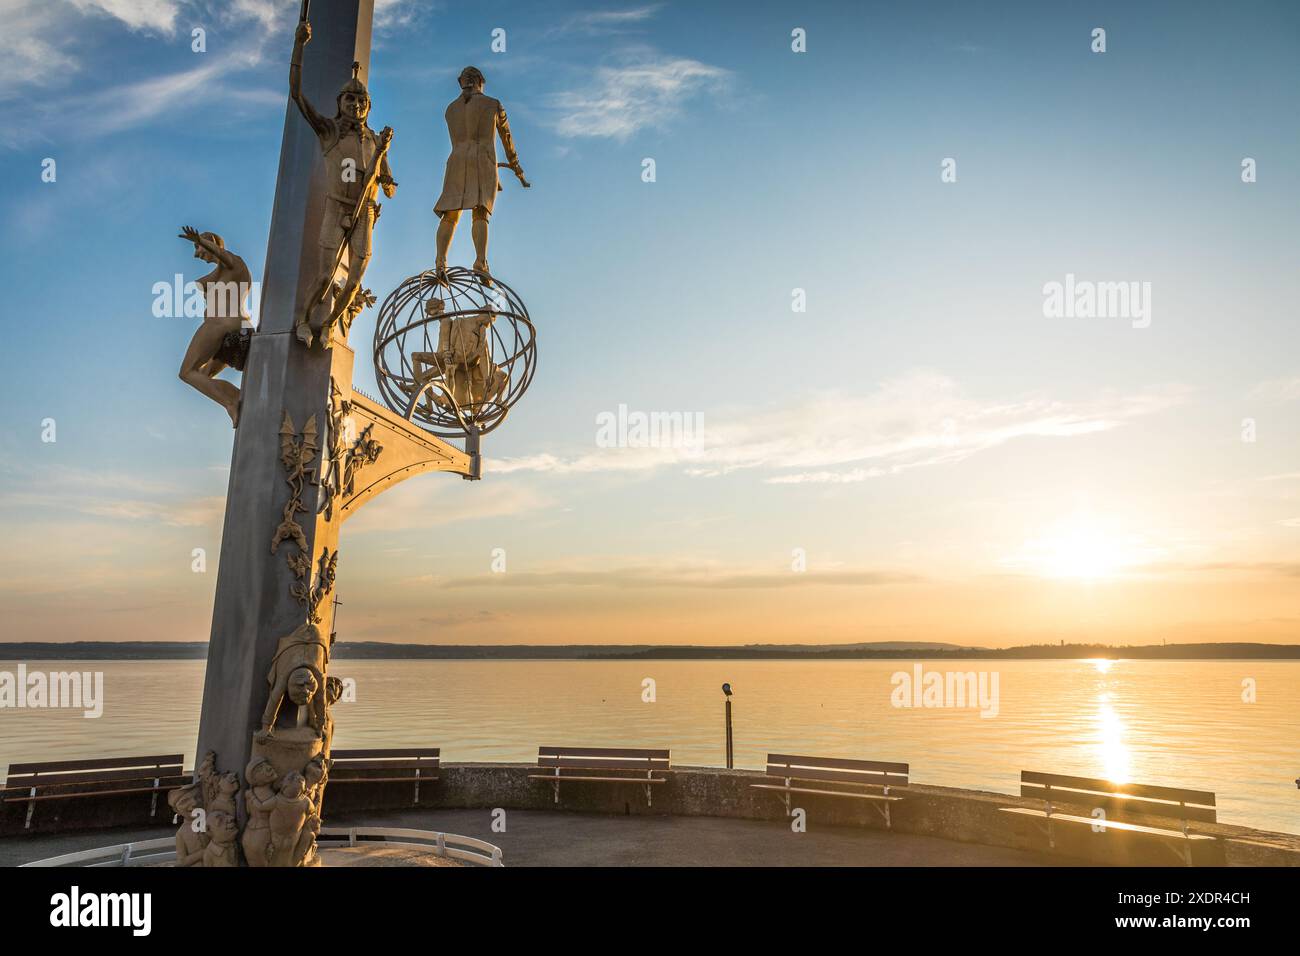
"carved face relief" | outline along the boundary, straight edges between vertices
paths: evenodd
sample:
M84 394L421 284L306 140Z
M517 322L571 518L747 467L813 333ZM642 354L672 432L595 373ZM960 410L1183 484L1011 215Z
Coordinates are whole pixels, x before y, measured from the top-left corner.
M339 98L339 109L343 116L359 121L367 116L370 108L369 98L353 92L343 92Z
M314 786L322 781L325 775L323 763L319 756L308 763L304 770L304 777L305 783L309 786Z
M265 758L258 758L250 764L246 771L246 778L251 786L264 786L274 783L278 774L273 764Z
M299 667L291 673L287 690L287 694L293 703L300 706L310 703L315 696L318 689L318 682L310 669Z
M289 772L283 779L280 792L285 798L298 798L303 795L305 788L305 780L301 773L294 772Z
M335 704L341 697L343 693L344 687L342 680L336 677L331 676L326 678L327 696L327 703L331 705Z
M214 842L220 844L232 843L238 835L238 827L235 818L227 812L218 810L208 814L207 824L209 833Z

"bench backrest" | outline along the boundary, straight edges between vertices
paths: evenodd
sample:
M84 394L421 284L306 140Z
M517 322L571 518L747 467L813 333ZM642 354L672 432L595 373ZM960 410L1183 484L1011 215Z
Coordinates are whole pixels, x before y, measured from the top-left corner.
M632 771L648 775L654 772L670 770L670 752L666 749L577 747L540 746L538 754L538 767L562 771L566 769L583 770L615 770Z
M340 749L331 751L330 775L342 778L389 777L408 777L426 776L438 770L440 765L440 748L397 748L393 749Z
M20 763L10 765L3 790L6 796L12 798L20 791L28 793L35 787L40 794L52 789L60 793L64 787L70 794L79 790L104 791L154 785L156 779L160 785L178 785L190 781L183 769L183 757L179 754Z
M1021 796L1057 803L1101 808L1107 812L1171 818L1185 821L1216 822L1216 795L1212 792L1132 783L1115 783L1101 779L1027 771L1021 771Z
M908 787L909 764L905 763L819 757L804 755L769 754L767 760L767 775L785 778L884 787Z

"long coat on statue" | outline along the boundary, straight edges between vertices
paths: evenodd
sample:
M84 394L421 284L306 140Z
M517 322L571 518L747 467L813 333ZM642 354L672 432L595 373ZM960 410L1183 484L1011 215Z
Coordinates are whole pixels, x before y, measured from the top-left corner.
M483 205L491 213L498 188L496 139L499 134L508 157L515 155L506 113L499 100L477 92L466 101L460 96L448 106L445 115L452 147L446 166L443 191L434 208L436 212L470 209Z

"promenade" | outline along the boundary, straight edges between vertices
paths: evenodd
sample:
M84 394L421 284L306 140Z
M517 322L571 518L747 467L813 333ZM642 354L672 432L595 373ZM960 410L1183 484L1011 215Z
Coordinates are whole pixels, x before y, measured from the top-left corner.
M793 833L787 823L710 817L614 815L537 810L507 810L505 833L493 833L490 809L416 809L401 811L369 811L331 817L328 826L357 825L442 830L486 840L502 848L506 866L797 866L1027 866L1066 865L1071 861L1034 852L951 841L933 837L844 826L811 826L806 833ZM83 831L0 840L0 866L15 866L35 860L116 843L155 839L175 831L169 827Z

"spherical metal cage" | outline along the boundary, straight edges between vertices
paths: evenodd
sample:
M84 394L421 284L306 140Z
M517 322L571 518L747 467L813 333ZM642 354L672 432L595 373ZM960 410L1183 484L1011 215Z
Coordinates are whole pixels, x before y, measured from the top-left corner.
M443 438L461 438L476 429L481 436L497 428L530 385L535 369L535 330L524 304L509 286L494 277L490 280L468 269L453 266L440 277L432 269L404 280L384 301L379 312L374 341L374 366L381 397L389 408Z

